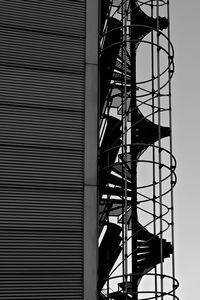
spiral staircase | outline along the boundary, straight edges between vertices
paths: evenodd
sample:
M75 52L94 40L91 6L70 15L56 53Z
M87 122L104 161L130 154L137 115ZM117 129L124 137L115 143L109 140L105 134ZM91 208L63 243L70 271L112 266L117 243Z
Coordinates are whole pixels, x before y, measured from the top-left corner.
M125 299L177 299L175 292L179 282L175 279L174 256L174 237L173 188L176 182L176 161L172 153L171 120L171 79L174 71L173 50L169 37L169 2L164 0L160 1L101 0L100 51L99 57L100 73L99 164L99 255L98 286L99 299ZM141 47L147 47L150 59L149 66L149 78L143 80L137 79L140 68L137 55ZM149 182L143 182L142 177L150 178ZM164 56L164 67L161 65ZM145 175L139 177L139 172Z

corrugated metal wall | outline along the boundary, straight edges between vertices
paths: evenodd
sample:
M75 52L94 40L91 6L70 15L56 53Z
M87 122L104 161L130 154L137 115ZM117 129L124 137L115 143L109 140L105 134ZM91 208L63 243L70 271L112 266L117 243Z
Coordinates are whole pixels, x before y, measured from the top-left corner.
M18 0L14 1L0 0L0 7L0 286L0 296L1 300L14 299L49 299L62 299L79 300L83 299L83 197L84 133L84 83L85 45L85 0L28 1Z

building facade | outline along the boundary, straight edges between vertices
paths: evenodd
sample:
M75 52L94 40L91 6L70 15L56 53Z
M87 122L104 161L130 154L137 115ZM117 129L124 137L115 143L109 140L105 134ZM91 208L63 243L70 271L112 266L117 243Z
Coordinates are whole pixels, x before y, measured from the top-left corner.
M0 261L0 296L2 300L30 299L107 300L177 299L176 292L178 285L175 275L174 227L174 212L173 191L176 181L176 161L172 153L171 82L174 70L174 51L170 39L170 18L169 1L165 0L43 0L1 0L0 7L1 44L0 49L0 161L1 165L0 178Z
M1 174L0 226L1 246L0 254L1 264L1 284L0 295L1 299L96 299L97 265L96 251L97 239L97 127L98 65L98 4L96 0L26 1L0 1L0 16L1 38L0 54L1 92L0 100L1 144L0 148Z

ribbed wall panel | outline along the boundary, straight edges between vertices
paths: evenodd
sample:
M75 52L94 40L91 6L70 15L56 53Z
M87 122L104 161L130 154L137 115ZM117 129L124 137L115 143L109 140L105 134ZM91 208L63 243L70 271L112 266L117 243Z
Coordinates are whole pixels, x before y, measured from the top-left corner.
M0 75L1 79L0 83L1 97L1 103L10 104L14 105L31 106L48 109L55 108L63 110L66 109L70 110L75 109L78 111L84 109L83 94L84 87L82 74L63 74L48 72L50 71L27 70L10 67L5 67L1 66L0 71Z
M33 149L22 147L2 147L0 156L1 160L0 167L1 170L0 175L0 186L5 185L9 186L11 185L26 186L28 185L33 186L50 187L51 189L56 188L60 188L62 189L69 185L74 185L74 187L79 188L79 190L83 180L80 166L82 165L82 157L80 152L74 151L64 151L54 150L54 151L39 149Z
M48 70L53 72L60 72L77 73L84 72L84 66L82 62L84 58L84 38L62 37L52 36L39 33L33 33L11 29L6 29L2 28L0 32L0 40L2 41L0 49L0 64L5 65L12 65L21 68Z
M38 1L31 0L27 1L13 0L10 1L6 0L1 0L0 23L2 26L13 27L20 29L23 28L26 30L35 30L48 33L52 35L55 34L63 35L84 36L85 34L85 3L84 5L85 0L68 0L42 1L36 0Z
M16 107L1 105L0 116L0 137L1 143L12 144L14 143L19 144L33 145L35 146L68 149L69 147L74 149L83 147L83 139L84 129L82 117L83 113L83 109L77 111L72 106L70 110L61 111L51 110L43 110L31 108ZM73 114L75 118L71 118Z
M82 226L82 208L77 202L77 198L82 196L79 190L74 194L74 189L70 187L58 191L46 189L41 190L27 187L27 189L23 189L18 186L17 188L13 187L10 188L10 193L8 194L5 188L1 190L0 219L0 225L2 230L14 229L16 236L20 236L18 232L19 230L24 231L29 231L30 234L39 232L38 234L43 232L44 239L48 240L54 230L59 237L60 233L63 237L63 242L57 238L53 247L58 248L66 249L65 256L68 257L69 261L73 260L73 254L67 252L67 249L82 250L82 238L80 234L80 226ZM9 246L9 251L14 251L16 244L14 244L12 249ZM30 240L29 242L22 247L29 247ZM2 242L1 249L6 247ZM79 258L80 260L80 252L78 252ZM49 248L49 252L53 249ZM65 198L69 199L67 202ZM42 231L48 231L49 231L45 233Z
M49 300L69 299L78 300L83 299L83 192L84 170L84 94L85 42L85 1L60 0L54 1L42 1L2 0L0 4L0 37L1 41L0 54L0 188L0 278L1 285L0 296L2 300L30 299Z

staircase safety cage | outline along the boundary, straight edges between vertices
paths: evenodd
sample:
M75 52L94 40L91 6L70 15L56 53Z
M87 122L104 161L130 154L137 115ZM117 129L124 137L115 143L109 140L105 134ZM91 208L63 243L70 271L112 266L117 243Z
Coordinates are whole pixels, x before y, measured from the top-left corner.
M174 50L170 41L169 0L102 0L100 4L99 65L100 102L99 107L99 250L98 291L99 299L121 300L178 299L176 292L179 283L175 278L174 243L174 218L173 189L176 183L176 161L172 153L171 81L174 71Z

